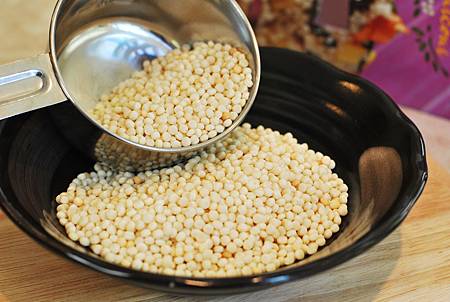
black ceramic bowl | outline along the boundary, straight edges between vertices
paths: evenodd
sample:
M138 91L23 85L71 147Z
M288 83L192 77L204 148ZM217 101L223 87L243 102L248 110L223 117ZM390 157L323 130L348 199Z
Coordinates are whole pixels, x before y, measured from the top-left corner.
M273 272L249 277L216 279L184 278L139 272L107 263L86 249L68 240L63 229L56 219L54 197L66 188L69 183L78 173L91 170L93 164L65 140L53 122L47 109L38 111L10 119L0 124L0 199L2 207L9 217L31 237L53 251L83 265L104 273L143 286L176 293L215 294L234 293L255 290L309 276L335 266L360 254L384 238L395 229L406 216L423 190L427 176L424 143L418 130L385 93L366 81L338 70L314 57L284 49L264 48L262 52L263 73L260 93L247 120L255 125L261 124L284 132L291 131L300 142L306 142L314 149L330 156L337 162L336 170L349 186L349 215L344 219L341 231L335 235L329 243L316 254L300 262Z

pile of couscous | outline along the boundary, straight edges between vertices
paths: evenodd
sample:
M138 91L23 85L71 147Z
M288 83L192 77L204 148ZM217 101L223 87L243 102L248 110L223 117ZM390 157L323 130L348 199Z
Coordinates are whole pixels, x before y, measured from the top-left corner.
M101 164L95 165L95 172L80 174L58 198L57 217L65 228L70 239L90 248L107 261L138 270L181 276L215 277L249 275L273 271L282 266L289 265L317 252L338 229L343 217L347 214L348 187L332 170L335 166L334 161L327 156L309 149L306 144L301 144L289 133L283 135L276 131L262 127L253 128L247 123L232 133L230 137L212 146L187 162L173 167L136 174L114 171Z

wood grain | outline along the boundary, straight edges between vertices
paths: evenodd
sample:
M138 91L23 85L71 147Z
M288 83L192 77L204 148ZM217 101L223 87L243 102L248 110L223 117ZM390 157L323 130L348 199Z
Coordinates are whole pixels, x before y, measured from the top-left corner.
M414 122L421 132L424 138L427 153L432 155L432 156L439 164L450 172L450 120L438 117L406 107L402 107L402 109L409 118Z
M0 47L0 63L5 63L46 52L48 45L48 33L52 12L57 0L0 0L0 36L1 40Z
M45 250L25 235L6 218L0 220L0 301L30 301L193 301L300 301L378 301L450 301L450 240L449 233L450 211L450 175L431 160L429 181L424 193L406 220L397 230L368 252L334 269L307 279L258 292L234 296L214 297L179 297L127 285L118 280L102 275L56 256Z

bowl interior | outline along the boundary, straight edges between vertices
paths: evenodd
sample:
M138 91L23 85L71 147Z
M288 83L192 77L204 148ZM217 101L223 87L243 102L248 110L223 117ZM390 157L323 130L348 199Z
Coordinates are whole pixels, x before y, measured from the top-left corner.
M79 173L92 170L93 163L65 140L49 117L49 108L13 118L0 124L0 201L9 216L29 234L52 249L84 264L112 275L129 278L142 285L155 287L171 291L189 292L203 286L217 292L242 291L262 287L306 276L338 264L360 253L386 236L403 220L422 190L426 179L426 166L423 141L415 126L406 118L385 94L367 82L337 70L313 57L282 49L267 48L262 50L263 67L262 84L256 101L246 120L255 126L260 124L283 132L291 132L301 142L306 142L315 150L328 155L336 161L336 171L349 186L349 215L343 219L342 229L318 253L299 262L270 274L264 274L257 277L208 280L207 285L199 286L189 284L186 278L176 278L136 272L105 263L90 251L68 240L63 229L56 219L54 197L66 188L71 180Z

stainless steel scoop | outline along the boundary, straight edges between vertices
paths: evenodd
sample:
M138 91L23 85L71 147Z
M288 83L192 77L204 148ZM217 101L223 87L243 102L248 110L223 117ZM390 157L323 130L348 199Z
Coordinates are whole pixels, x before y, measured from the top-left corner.
M190 156L209 145L222 139L240 124L251 107L258 89L260 77L260 61L259 52L255 36L246 17L234 0L59 0L52 17L49 39L49 53L0 66L0 120L36 109L64 102L60 105L53 106L50 111L66 137L82 151L94 159L104 161L126 170L143 170L167 165ZM185 44L205 40L228 43L240 48L248 57L253 73L254 85L251 89L250 98L237 120L221 134L207 141L194 146L172 149L143 146L127 140L112 133L105 129L91 117L90 112L102 94L109 91L116 85L130 76L132 72L141 69L143 61L163 56L173 49Z

